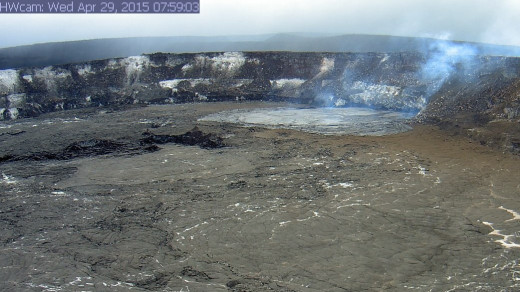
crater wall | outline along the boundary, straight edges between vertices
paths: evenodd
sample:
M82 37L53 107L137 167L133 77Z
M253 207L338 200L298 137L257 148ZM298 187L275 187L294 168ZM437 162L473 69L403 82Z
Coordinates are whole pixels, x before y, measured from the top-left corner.
M501 118L516 119L520 116L520 59L512 57L478 56L457 47L456 53L443 47L432 50L429 54L409 52L389 53L345 53L237 52L187 54L155 54L66 65L0 71L0 118L4 120L36 116L42 113L77 108L132 104L155 104L214 101L270 100L296 102L329 107L362 106L418 113L419 121L436 121L462 114L478 115L485 120Z

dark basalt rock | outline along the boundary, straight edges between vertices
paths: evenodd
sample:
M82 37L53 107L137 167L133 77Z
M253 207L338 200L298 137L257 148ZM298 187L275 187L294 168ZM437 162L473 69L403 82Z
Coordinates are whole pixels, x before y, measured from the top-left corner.
M185 266L187 267L184 267L181 273L182 275L200 280L208 280L212 279L212 278L202 271L199 271L190 266Z
M210 149L221 148L225 146L222 138L212 133L206 134L199 130L198 127L194 127L193 129L183 134L179 135L156 135L150 132L143 133L145 138L141 139L141 143L145 145L148 144L160 144L173 143L191 146L198 146L204 149Z
M181 135L158 135L148 132L143 133L146 137L137 141L136 140L118 141L102 139L93 139L75 142L71 143L61 150L53 152L45 151L38 151L20 155L15 155L8 153L0 157L0 163L16 161L33 161L56 160L68 160L78 158L105 155L134 155L153 152L160 150L157 144L173 143L191 146L198 146L204 149L210 149L221 148L225 146L222 138L212 133L206 134L196 127L191 130ZM14 132L10 134L18 135L24 133L22 132Z
M74 142L65 147L63 150L56 152L36 152L23 155L14 155L8 154L0 157L0 163L14 161L32 161L55 160L67 160L84 157L112 154L137 154L158 151L160 148L155 145L140 145L137 143L92 139L84 141Z
M15 131L17 132L12 132L0 133L0 136L6 135L15 136L20 135L24 133L26 133L26 131Z
M233 288L240 284L240 281L236 280L232 280L226 283L226 285L227 287L232 288Z
M123 143L109 140L100 140L94 139L85 141L75 142L69 145L64 149L63 153L63 157L83 156L102 155L111 153L119 151L123 149L124 145Z

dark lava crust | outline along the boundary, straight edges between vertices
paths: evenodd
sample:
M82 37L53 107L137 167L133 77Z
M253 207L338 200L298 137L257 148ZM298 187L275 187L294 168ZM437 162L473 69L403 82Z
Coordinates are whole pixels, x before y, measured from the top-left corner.
M148 131L148 130L142 134L147 137L136 141L118 141L93 139L84 141L74 142L57 152L36 152L25 155L15 155L8 153L0 158L0 163L15 161L31 161L54 160L68 160L85 157L91 157L110 154L129 155L141 154L161 150L156 144L174 143L183 145L196 146L206 149L211 149L225 147L222 138L212 134L205 134L196 127L192 130L180 135L156 135ZM20 131L16 135L26 132ZM14 134L6 133L12 135Z

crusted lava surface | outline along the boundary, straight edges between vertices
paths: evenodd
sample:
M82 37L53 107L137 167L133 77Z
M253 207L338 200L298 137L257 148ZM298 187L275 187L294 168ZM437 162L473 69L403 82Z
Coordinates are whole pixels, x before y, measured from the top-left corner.
M277 107L280 103L216 103L151 106L114 111L101 108L57 112L33 118L2 123L0 130L0 157L13 157L0 163L0 290L11 291L426 291L514 291L520 288L518 261L520 257L520 204L518 200L520 157L484 145L490 135L480 134L481 143L438 126L414 125L411 131L385 136L324 135L296 130L202 121L202 117L222 111Z

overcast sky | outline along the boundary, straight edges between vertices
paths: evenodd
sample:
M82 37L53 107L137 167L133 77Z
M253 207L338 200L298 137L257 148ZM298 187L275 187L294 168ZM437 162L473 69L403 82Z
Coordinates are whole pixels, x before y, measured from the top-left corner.
M201 13L192 15L169 14L165 15L150 14L144 15L81 15L77 14L59 15L16 15L0 14L0 47L4 47L45 42L102 38L144 36L203 36L244 35L289 32L305 32L335 34L380 34L404 36L425 36L520 46L520 1L514 0L201 0ZM19 0L0 0L2 2Z

